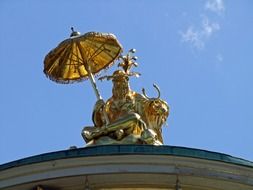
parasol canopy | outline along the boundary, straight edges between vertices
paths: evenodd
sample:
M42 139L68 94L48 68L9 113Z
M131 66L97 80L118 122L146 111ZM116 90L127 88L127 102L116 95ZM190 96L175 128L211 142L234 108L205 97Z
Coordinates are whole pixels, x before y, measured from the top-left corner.
M44 74L52 80L58 83L69 84L67 83L79 82L83 80L88 78L90 79L98 99L102 99L96 87L96 84L93 75L98 73L102 70L111 66L114 62L119 56L122 51L122 47L115 36L109 33L89 32L81 36L79 32L75 32L72 27L72 33L70 38L65 40L47 54L44 60Z
M120 44L114 35L109 33L89 32L83 35L74 36L67 39L62 42L54 49L49 52L46 56L44 62L44 73L52 80L58 83L68 83L77 82L81 81L89 76L89 72L87 67L89 67L92 74L95 74L104 69L112 65L115 59L117 59L121 52L122 48Z

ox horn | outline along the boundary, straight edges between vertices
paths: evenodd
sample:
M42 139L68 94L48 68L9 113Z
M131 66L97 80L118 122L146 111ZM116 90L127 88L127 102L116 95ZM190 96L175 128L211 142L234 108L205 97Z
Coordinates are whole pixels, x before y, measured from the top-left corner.
M155 84L153 84L153 87L157 90L158 94L158 97L154 99L159 99L160 97L160 91L159 87ZM147 96L144 88L142 88L142 92L145 98L146 97L148 99L152 99Z

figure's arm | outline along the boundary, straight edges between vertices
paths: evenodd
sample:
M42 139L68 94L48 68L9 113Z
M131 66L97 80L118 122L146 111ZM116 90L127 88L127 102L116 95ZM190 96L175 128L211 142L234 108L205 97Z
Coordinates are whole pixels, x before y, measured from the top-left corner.
M98 100L95 105L93 110L92 119L95 126L96 127L101 127L106 124L105 120L103 116L103 111L105 104L106 103L102 100Z

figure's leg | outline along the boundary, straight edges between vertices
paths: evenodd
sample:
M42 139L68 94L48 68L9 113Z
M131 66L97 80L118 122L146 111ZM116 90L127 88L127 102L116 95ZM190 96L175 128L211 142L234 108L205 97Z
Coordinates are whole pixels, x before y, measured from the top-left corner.
M135 113L131 113L126 116L122 118L121 118L114 122L110 124L105 127L108 133L109 132L114 132L119 130L132 131L133 128L135 127L142 131L144 129L146 129L146 125L144 121L141 118L139 114Z
M131 113L126 116L122 118L121 118L114 122L106 126L100 127L102 128L94 127L85 127L82 132L82 135L85 141L88 142L91 140L110 133L118 131L118 136L116 133L116 138L119 139L120 139L124 136L134 133L135 134L140 134L145 128L146 130L146 125L144 121L141 118L139 114L135 113ZM122 134L122 130L124 133L126 134Z

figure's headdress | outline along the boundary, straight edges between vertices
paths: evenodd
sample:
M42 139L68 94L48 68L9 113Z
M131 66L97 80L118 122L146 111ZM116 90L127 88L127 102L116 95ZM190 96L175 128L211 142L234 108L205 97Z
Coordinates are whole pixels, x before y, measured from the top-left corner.
M131 72L130 70L132 66L133 66L137 67L138 65L135 61L138 59L136 58L138 57L131 55L137 51L134 49L130 49L127 54L126 56L122 56L118 57L123 61L118 64L118 67L122 67L123 70L117 70L112 74L114 75L104 76L99 78L99 80L104 80L104 79L116 81L127 80L129 80L129 77L132 76L139 77L141 74L137 72Z

